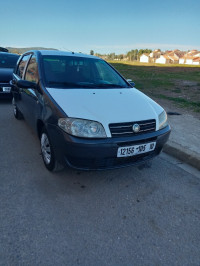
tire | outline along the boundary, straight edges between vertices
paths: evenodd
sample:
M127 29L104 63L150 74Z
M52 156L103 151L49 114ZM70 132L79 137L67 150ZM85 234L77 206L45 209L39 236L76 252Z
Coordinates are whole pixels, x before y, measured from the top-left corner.
M45 128L43 127L42 131L41 129L40 139L41 153L45 167L50 171L51 171L55 172L60 171L64 169L63 165L62 165L56 160L55 155L52 144L51 143L49 136Z
M19 110L16 105L15 102L14 97L12 100L13 109L14 117L19 120L22 120L23 119L23 115Z

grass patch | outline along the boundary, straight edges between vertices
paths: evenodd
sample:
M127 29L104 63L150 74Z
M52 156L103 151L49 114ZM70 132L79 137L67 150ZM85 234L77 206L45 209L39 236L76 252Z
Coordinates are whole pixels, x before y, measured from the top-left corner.
M172 92L177 93L181 93L181 89L180 88L176 88L172 90Z
M197 112L200 112L200 102L195 102L189 101L185 99L181 98L176 98L168 96L166 96L161 94L156 96L159 98L160 98L175 102L175 103L179 104L179 106L183 107L187 107L191 108Z
M148 64L144 64L132 62L120 62L112 61L111 64L127 79L131 79L136 83L136 88L140 90L149 96L152 97L162 98L169 101L169 102L173 101L177 105L187 109L199 112L200 108L199 103L200 105L200 66L171 65Z

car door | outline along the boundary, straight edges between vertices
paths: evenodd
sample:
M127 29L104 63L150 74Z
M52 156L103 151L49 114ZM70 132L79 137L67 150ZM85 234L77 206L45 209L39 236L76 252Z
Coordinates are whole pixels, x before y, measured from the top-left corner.
M26 67L27 64L31 56L31 54L27 54L23 56L19 62L16 69L15 70L13 76L12 84L12 88L13 96L17 105L18 108L22 114L26 117L26 115L24 107L24 103L22 100L23 89L19 87L18 88L17 82L18 80L23 79Z
M42 96L39 91L39 90L32 88L22 89L21 99L23 103L23 106L25 114L25 119L30 123L33 128L36 128L36 123L37 119L40 115L41 105L40 106ZM39 78L38 70L38 66L36 58L37 57L33 54L30 59L27 63L24 74L24 78L22 79L29 81L33 83L38 84Z

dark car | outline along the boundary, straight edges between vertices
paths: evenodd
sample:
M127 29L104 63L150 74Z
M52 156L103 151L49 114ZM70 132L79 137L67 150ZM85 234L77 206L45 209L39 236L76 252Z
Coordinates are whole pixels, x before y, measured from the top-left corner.
M14 116L18 119L24 117L37 133L40 140L42 157L45 165L50 171L59 169L61 165L67 165L80 169L107 169L123 167L139 163L143 163L159 154L168 138L170 133L170 127L167 121L167 115L163 108L151 99L135 88L126 80L110 65L105 61L98 57L80 54L57 51L44 51L31 51L22 55L13 74L12 86Z
M15 68L17 60L18 60L19 56L20 55L4 52L0 52L0 98L5 97L7 98L8 97L10 98L12 96L11 91L11 87L10 82L12 79L13 69Z

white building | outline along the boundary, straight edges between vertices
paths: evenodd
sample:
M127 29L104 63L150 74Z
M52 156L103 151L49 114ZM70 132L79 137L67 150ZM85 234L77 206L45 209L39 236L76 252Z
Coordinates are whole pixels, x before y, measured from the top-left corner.
M193 60L196 58L200 57L200 52L196 50L192 50L185 54L185 56L183 57L181 62L183 62L183 58L184 60L184 64L191 64L192 66L193 62ZM198 60L197 59L194 63L197 64L198 64Z
M193 65L200 65L200 57L197 57L193 59Z
M191 56L186 56L185 59L185 64L193 64L193 58L195 57Z
M144 53L144 55L143 53L140 57L140 62L147 63L149 63L149 54Z
M179 64L184 64L185 63L185 59L186 58L182 57L179 59Z
M165 55L162 55L154 61L157 63L162 64L166 64L170 63L170 58L169 57Z

